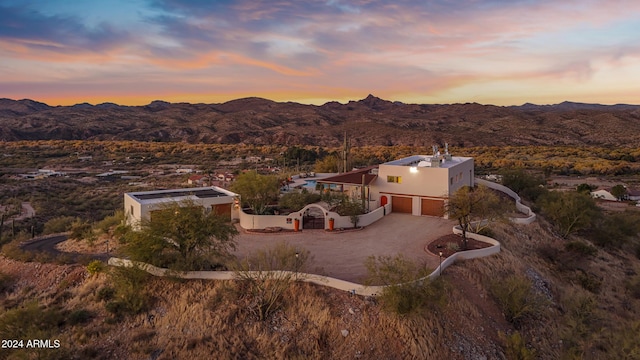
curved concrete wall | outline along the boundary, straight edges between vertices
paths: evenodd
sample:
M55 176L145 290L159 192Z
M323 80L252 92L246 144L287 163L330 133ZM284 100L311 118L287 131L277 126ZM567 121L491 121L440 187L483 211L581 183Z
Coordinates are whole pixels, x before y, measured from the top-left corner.
M476 178L474 183L483 185L495 190L500 191L508 195L514 199L517 210L528 216L525 218L510 218L510 221L517 224L529 224L536 220L536 214L528 207L522 204L520 196L512 190L505 186L489 181L482 179Z
M114 266L134 267L134 265L156 276L174 276L187 279L230 280L237 278L234 271L195 271L179 272L153 266L149 264L117 258L110 258L108 264ZM441 264L429 275L416 281L431 280L439 277L443 270L457 261L489 256L500 252L500 243L493 238L473 233L467 232L467 237L490 244L487 248L457 252L443 260ZM297 273L298 281L304 281L345 291L364 296L374 296L382 292L386 286L368 286L334 278L315 274ZM520 203L520 197L510 189L504 186L481 179L475 179L477 183L505 193L515 199L518 210L530 216L526 218L510 218L513 223L528 224L534 221L536 217L530 208ZM382 207L372 212L361 216L362 225L367 221L371 223L386 215ZM327 222L329 217L336 219L336 227L344 227L351 226L349 218L337 216L332 212L328 212L325 219ZM462 230L458 225L452 228L454 234L462 235ZM391 213L391 204L386 204L386 214ZM271 218L286 218L286 216L267 216ZM242 214L253 217L259 217L259 215L252 215L241 213L242 222ZM341 225L345 220L349 221L347 225ZM299 213L291 213L290 217Z
M134 267L134 265L142 269L155 276L174 276L186 279L229 280L236 279L236 274L232 271L193 271L179 272L163 268L159 268L149 264L140 262L132 262L131 260L116 258L110 258L108 264L114 266ZM374 296L381 293L386 286L368 286L343 280L321 275L304 273L297 273L298 281L308 282L341 290L364 296ZM445 259L439 267L425 278L418 279L415 281L422 281L426 279L434 279L440 275L443 270L458 260L470 259L488 256L500 252L500 243L492 238L467 232L467 236L474 239L492 244L492 246L484 249L472 250L456 253ZM459 227L454 227L454 233L461 234Z

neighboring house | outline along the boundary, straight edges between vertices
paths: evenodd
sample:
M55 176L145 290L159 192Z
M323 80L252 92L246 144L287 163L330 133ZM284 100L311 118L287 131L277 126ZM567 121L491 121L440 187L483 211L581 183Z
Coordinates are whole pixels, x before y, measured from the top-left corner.
M616 197L611 194L610 189L598 189L600 190L593 191L592 190L591 195L593 198L611 201L619 201Z
M188 178L187 183L190 185L195 185L204 186L208 185L205 183L209 180L208 179L206 176L202 175L193 175Z
M629 200L636 201L640 201L640 190L636 189L628 189L627 193L627 197Z
M448 197L463 186L474 186L474 163L473 158L465 157L454 157L447 153L443 155L437 153L433 155L415 155L381 164L377 167L362 169L323 179L318 183L341 185L343 190L348 193L354 198L361 199L363 194L370 211L390 203L393 212L406 213L417 215L444 216L445 203Z
M208 187L177 189L148 191L140 192L132 192L124 194L124 208L127 224L135 226L142 220L149 220L153 221L153 213L162 209L166 204L185 202L189 201L202 206L207 209L221 215L227 216L231 219L239 218L238 211L235 206L238 195L230 191L221 188L213 187Z

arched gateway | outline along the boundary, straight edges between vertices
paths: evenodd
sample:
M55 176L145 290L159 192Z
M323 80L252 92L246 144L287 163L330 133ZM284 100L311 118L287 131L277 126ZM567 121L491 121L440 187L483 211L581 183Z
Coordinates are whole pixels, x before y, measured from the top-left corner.
M328 211L321 206L317 204L309 204L303 208L300 212L302 219L302 229L325 229L325 218Z

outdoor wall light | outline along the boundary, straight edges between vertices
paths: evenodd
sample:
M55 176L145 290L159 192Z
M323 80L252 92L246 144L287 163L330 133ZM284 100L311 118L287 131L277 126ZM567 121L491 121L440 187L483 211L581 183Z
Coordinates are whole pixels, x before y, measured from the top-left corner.
M417 167L412 166L411 168L410 166L410 173L417 173L418 171Z

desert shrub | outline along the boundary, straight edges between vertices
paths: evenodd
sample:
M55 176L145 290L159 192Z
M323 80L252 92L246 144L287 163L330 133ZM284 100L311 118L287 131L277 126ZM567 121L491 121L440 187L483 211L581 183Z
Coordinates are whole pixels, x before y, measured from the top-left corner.
M14 279L10 276L6 274L2 273L0 273L0 293L7 291L13 284Z
M95 315L91 312L87 310L83 309L78 309L80 310L75 310L69 313L67 317L67 321L69 325L74 325L86 323L91 320L94 316Z
M108 301L114 298L115 294L115 289L111 287L103 287L98 291L97 295L97 299L100 301Z
M577 241L570 241L565 244L565 250L580 254L587 256L594 256L597 254L598 250L594 247L589 244L585 243L586 242L575 240Z
M36 252L30 252L22 250L19 245L22 240L18 238L2 246L2 253L7 257L16 260L24 262L30 262L35 260L36 256Z
M333 211L340 203L347 200L347 196L343 193L333 193L329 191L330 192L324 192L321 196L321 200L327 203L329 207L329 209Z
M625 212L612 214L601 217L592 230L588 235L590 239L592 239L596 245L603 247L615 248L619 248L630 242L633 239L637 237L638 232L640 232L640 215L635 212Z
M399 315L417 314L427 309L436 309L442 307L446 301L445 281L441 278L432 281L426 278L428 271L425 267L417 265L399 254L394 257L388 256L368 257L365 263L368 271L367 284L382 284L386 286L379 297L384 310Z
M640 276L636 275L630 279L625 283L625 287L631 296L637 299L640 299Z
M481 235L493 238L495 237L495 235L492 229L487 227L485 228L483 228L478 231L478 234Z
M447 246L447 249L452 251L455 252L459 251L460 250L460 246L456 243L452 242L448 242L446 246Z
M41 348L26 348L28 339L51 339L52 342L60 337L61 329L65 323L65 314L57 309L41 307L36 301L31 301L21 307L5 311L0 317L0 339L20 339L24 341L25 348L12 350L3 349L0 353L0 358L21 359L67 359L71 357L62 343L58 349Z
M527 348L526 342L522 336L519 331L516 331L509 335L501 334L501 335L505 343L505 354L507 359L514 360L532 360L536 359L536 353L535 349Z
M79 240L86 239L91 243L95 240L95 236L91 224L88 222L80 219L76 219L71 225L70 229L70 233L69 238Z
M575 192L562 192L552 191L547 193L539 199L538 203L541 209L541 214L553 224L561 237L566 238L571 234L577 231L590 227L593 221L600 212L593 198L587 194Z
M595 294L599 293L602 285L602 281L592 274L584 272L580 272L577 276L577 280L582 287L586 290Z
M638 334L640 334L640 321L635 321L627 327L618 327L604 333L603 345L607 358L612 359L636 359L640 358L640 342L638 339Z
M103 234L108 234L112 229L117 227L121 225L124 221L124 212L121 210L116 210L113 215L107 216L97 223L95 224L94 228L99 232Z
M254 314L259 321L265 321L284 305L284 294L295 280L299 279L311 259L309 251L297 248L282 242L271 248L264 250L260 250L234 265L236 278L239 282L236 290L248 297L249 301L247 307L250 313Z
M282 196L279 200L278 204L280 208L289 209L293 211L298 211L302 209L306 205L320 201L321 197L319 194L309 193L305 188L300 192L294 192L288 193Z
M46 234L60 233L65 232L70 230L72 225L78 219L72 216L60 216L51 219L47 221L44 225L43 233Z
M42 308L36 301L29 301L24 306L6 311L0 317L0 338L5 339L16 339L41 338L40 335L57 333L59 328L64 324L65 319L63 314L59 310Z
M105 267L101 260L92 260L87 266L87 271L92 275L105 271Z
M363 205L361 201L353 200L346 197L337 205L335 210L339 215L344 216L349 216L351 222L355 228L358 224L360 215L364 214L364 210Z
M594 330L600 327L599 323L600 318L597 312L597 301L592 295L569 294L566 300L563 301L566 312L565 318L563 322L565 326L561 334L562 343L564 348L565 358L582 358L586 347L590 346L589 341Z
M586 183L582 183L578 185L576 189L577 192L585 193L589 193L589 194L593 191L597 189L597 186L588 184Z
M110 277L114 285L115 291L113 300L105 305L106 309L118 317L128 314L138 314L148 310L152 304L153 298L145 288L145 285L150 275L145 271L135 267L130 268L120 267L115 267L110 273Z
M513 324L518 329L524 321L537 318L541 313L548 300L534 292L531 281L525 277L515 275L511 275L506 278L492 281L489 286L490 292L500 306L507 320Z
M545 182L543 177L529 173L523 169L506 169L499 172L502 176L502 184L511 189L527 200L533 201L535 202L540 196L544 195L547 191L544 187Z

